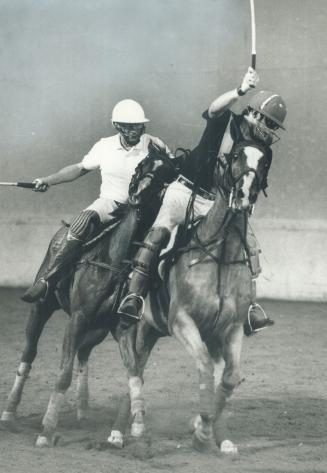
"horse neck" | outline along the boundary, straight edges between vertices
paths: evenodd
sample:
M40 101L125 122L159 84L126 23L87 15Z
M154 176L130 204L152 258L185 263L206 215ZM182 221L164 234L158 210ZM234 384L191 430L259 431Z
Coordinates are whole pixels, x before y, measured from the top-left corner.
M218 191L213 205L208 213L203 219L197 230L197 233L201 241L209 241L215 239L218 241L222 238L224 238L224 248L226 261L227 260L239 259L245 247L244 244L246 240L247 226L247 214L243 212L239 213L227 214L228 210L228 203Z
M104 255L105 259L110 261L111 263L115 263L119 264L123 259L127 257L130 251L130 247L134 237L137 228L138 222L138 211L135 207L130 207L120 223L118 225L113 232L109 237L109 244L107 244L105 248L106 254Z
M203 219L198 229L198 234L201 239L205 240L209 240L213 238L222 229L224 220L228 209L228 204L217 190L216 198L212 207L208 213Z
M247 246L246 239L247 241L248 219L248 214L244 212L235 213L229 225L226 233L225 246L224 248L225 252L225 259L228 261L232 261L238 259L240 259L243 255L244 250L247 250Z

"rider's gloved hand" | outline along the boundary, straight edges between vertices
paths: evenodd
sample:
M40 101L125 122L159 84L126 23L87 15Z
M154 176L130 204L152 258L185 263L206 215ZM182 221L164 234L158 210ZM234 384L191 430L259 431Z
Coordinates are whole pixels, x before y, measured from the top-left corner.
M251 67L249 67L243 79L241 84L240 89L245 93L252 88L256 87L259 81L259 77L256 71Z
M46 192L48 189L50 184L47 182L46 178L37 178L32 182L36 184L35 185L34 191L39 192Z

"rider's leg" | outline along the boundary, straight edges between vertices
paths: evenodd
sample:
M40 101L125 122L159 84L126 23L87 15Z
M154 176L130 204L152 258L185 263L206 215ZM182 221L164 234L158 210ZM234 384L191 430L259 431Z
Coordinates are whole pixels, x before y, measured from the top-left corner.
M157 263L160 252L168 243L170 235L170 231L166 228L157 226L151 228L140 249L137 253L134 262L134 268L129 287L129 291L127 295L121 303L118 310L118 314L129 318L140 319L142 314L142 309L144 304L144 300L148 292L150 275L154 267Z
M247 240L249 246L250 254L250 269L252 273L252 286L251 303L248 312L248 317L246 322L244 325L244 333L248 336L261 330L273 324L273 320L268 317L262 307L256 301L256 283L255 279L258 277L261 272L261 268L259 259L260 249L258 246L257 241L250 227Z
M174 182L168 186L165 194L161 208L151 230L148 234L143 246L137 254L134 269L127 296L123 299L118 310L118 314L125 317L125 321L128 325L128 319L139 319L142 313L143 304L149 288L149 276L153 268L157 263L160 252L168 244L170 235L176 226L184 223L187 209L192 192L182 184L178 182ZM210 209L213 202L197 196L194 202L192 217L204 216Z
M55 252L54 258L52 258L50 265L46 268L43 274L38 274L38 277L34 283L25 293L22 297L25 302L33 302L45 297L50 286L54 286L60 279L62 275L62 270L70 263L75 260L80 251L82 245L96 230L99 226L100 222L100 218L97 212L93 210L86 209L79 214L73 221L65 238L61 240L59 247Z
M118 205L116 201L100 197L78 215L73 221L66 237L60 241L54 240L50 243L50 249L54 255L50 260L50 266L43 263L33 286L23 295L22 299L29 303L45 297L50 286L54 286L61 279L63 270L68 264L73 262L80 253L82 244L96 234L100 228L100 224L108 223L112 218L112 213L117 209Z

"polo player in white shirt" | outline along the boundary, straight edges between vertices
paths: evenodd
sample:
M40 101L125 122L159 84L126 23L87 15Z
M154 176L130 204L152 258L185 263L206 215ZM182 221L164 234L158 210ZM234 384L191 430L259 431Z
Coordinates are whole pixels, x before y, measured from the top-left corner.
M150 141L156 144L167 152L171 158L175 158L166 145L158 138L145 133L145 124L150 121L145 117L143 108L133 100L127 99L117 103L112 112L112 124L119 134L102 139L96 143L82 161L76 164L70 165L51 175L35 179L35 190L39 192L45 192L50 186L73 181L91 171L100 169L102 181L99 198L84 210L72 221L66 238L62 241L50 268L45 271L25 293L22 298L25 302L32 302L45 297L50 286L57 282L60 269L77 254L83 243L95 234L101 223L110 222L112 212L117 208L120 203L127 203L129 185L137 165L148 155L148 146Z

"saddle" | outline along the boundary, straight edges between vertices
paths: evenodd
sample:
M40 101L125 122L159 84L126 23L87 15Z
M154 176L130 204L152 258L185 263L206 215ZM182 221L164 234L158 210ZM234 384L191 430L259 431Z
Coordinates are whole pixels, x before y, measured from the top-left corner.
M192 236L192 232L199 224L203 218L203 215L195 220L194 219L193 223L186 226L184 224L178 225L176 229L172 234L169 242L167 247L160 254L158 267L155 275L152 275L156 278L160 280L160 282L166 282L168 278L169 272L172 266L177 262L179 258L186 250L187 245L190 243Z
M181 255L187 251L195 228L197 227L204 217L202 216L196 219L193 223L186 226L182 224L178 226L176 232L173 232L169 243L166 249L162 251L160 255L158 267L156 272L153 276L160 284L167 281L171 267L177 262ZM260 255L262 251L252 229L248 232L247 239L248 254L244 248L244 262L248 265L252 275L252 279L256 279L262 271L260 260Z

